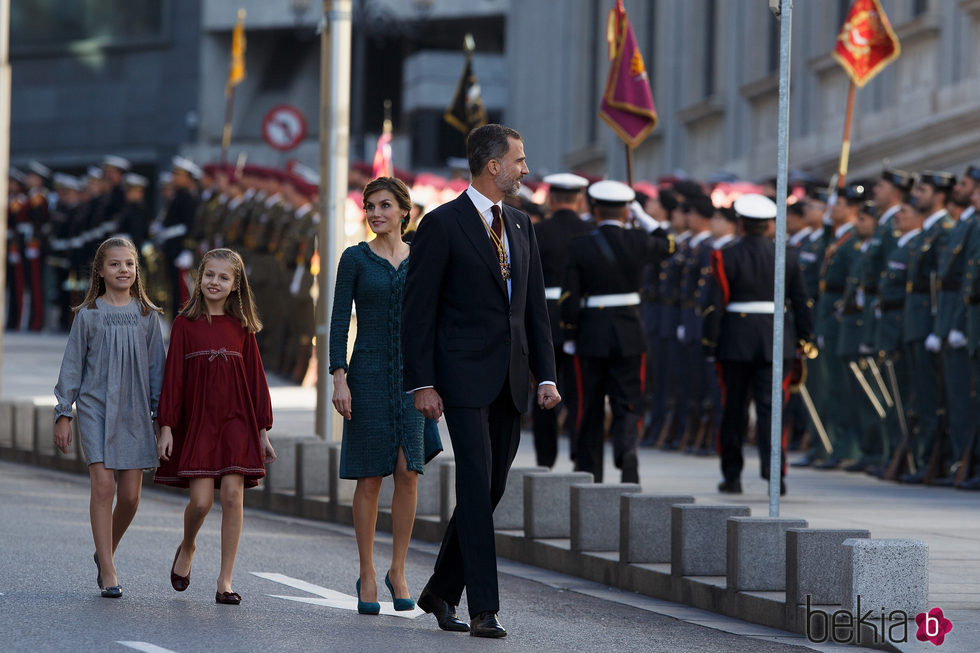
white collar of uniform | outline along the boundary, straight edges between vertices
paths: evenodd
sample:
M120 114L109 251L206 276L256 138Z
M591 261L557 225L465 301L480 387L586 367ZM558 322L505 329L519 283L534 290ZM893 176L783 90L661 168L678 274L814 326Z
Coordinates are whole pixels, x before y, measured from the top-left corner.
M232 210L236 208L244 202L245 200L244 196L240 195L232 198L228 201L227 207Z
M705 230L690 237L689 247L695 247L710 237L710 230Z
M898 239L897 243L897 247L901 248L905 246L907 242L920 233L921 233L922 229L918 228L905 233Z
M611 219L607 220L600 221L597 225L598 227L607 226L611 226L615 227L624 228L624 223L618 220Z
M976 212L975 207L971 205L962 212L960 216L959 221L964 221L970 219Z
M805 226L789 238L789 243L795 246L802 242L805 238L811 234L812 228L808 226Z
M309 213L312 209L311 203L307 202L295 210L295 216L298 220L303 217Z
M495 203L478 191L471 185L467 187L465 192L473 203L480 215L487 222L486 213L490 212L491 208ZM501 215L503 215L503 210L500 202L495 204L501 209Z
M250 199L254 196L255 196L257 192L255 188L248 187L244 192L242 196L246 199Z
M281 197L278 193L274 193L268 197L265 201L265 207L270 208L278 203Z
M849 222L842 225L836 229L834 234L836 239L840 238L850 230L854 228L854 223Z
M724 246L735 239L735 234L726 234L715 239L712 243L712 247L717 250L721 249Z
M890 219L890 218L896 214L900 208L900 204L897 204L884 211L878 220L878 226L884 226Z
M675 237L675 242L680 243L684 242L689 239L692 235L690 231L685 231Z
M823 228L818 229L814 229L808 236L809 240L815 241L822 237L824 232Z
M925 231L929 230L932 226L942 218L947 211L944 209L940 209L927 217L923 223L922 230Z

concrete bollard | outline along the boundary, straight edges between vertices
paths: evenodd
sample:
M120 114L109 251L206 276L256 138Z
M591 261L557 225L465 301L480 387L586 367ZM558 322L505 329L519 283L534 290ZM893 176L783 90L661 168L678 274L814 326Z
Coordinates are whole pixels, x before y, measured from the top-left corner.
M524 476L524 537L535 539L550 538L568 538L570 534L570 487L577 484L591 483L593 479L592 474L587 472L555 473L551 471L541 473L529 473Z
M299 441L296 446L297 466L297 478L296 491L305 497L324 496L329 495L329 443L318 440Z
M328 470L329 494L330 502L335 505L350 505L353 501L354 492L356 485L356 481L348 479L341 479L339 475L341 447L341 442L330 442L328 445Z
M620 498L620 563L669 563L671 559L671 506L678 504L694 504L694 496L681 495L630 494L623 494Z
M861 610L872 610L877 613L882 607L886 613L896 610L901 610L908 614L914 615L926 609L928 596L928 545L920 541L905 539L872 539L850 538L843 541L842 593L840 605L854 614L860 614L858 607L858 596L861 603Z
M379 509L390 510L392 505L394 490L394 474L384 477L383 477L380 490L378 503Z
M775 517L733 517L727 520L727 562L726 569L728 589L732 591L785 591L786 575L786 531L791 528L807 528L806 520Z
M539 473L548 471L546 467L528 467L526 468L512 468L508 474L507 485L504 493L494 512L494 526L496 530L519 530L524 528L524 476L530 473Z
M570 486L570 547L573 552L594 551L598 552L617 551L620 541L620 502L622 496L641 492L639 484L628 483L614 484L599 484L590 483Z
M445 523L451 519L456 506L456 486L455 463L447 460L442 462L439 467L440 485L440 508L439 513L441 521Z
M671 575L676 576L725 575L727 564L726 544L727 540L727 520L731 517L751 515L749 506L733 505L707 505L685 504L671 507Z
M870 538L870 531L864 530L791 528L786 531L786 602L790 607L805 603L808 596L812 605L838 605L841 598L841 579L843 559L843 542L850 538Z
M282 438L271 440L277 455L277 460L273 463L266 466L266 474L265 483L270 492L294 492L296 488L296 467L298 438Z
M14 405L12 401L4 400L0 402L0 447L13 448L15 443L14 432Z
M53 405L44 405L36 404L34 407L35 412L34 421L34 449L39 455L53 456L57 453L60 454L54 442L54 427L55 421Z
M441 499L441 473L438 465L429 463L425 467L424 473L418 475L417 494L417 515L423 516L440 515Z
M35 408L32 401L17 401L14 406L14 445L18 450L30 453L34 453L35 427Z

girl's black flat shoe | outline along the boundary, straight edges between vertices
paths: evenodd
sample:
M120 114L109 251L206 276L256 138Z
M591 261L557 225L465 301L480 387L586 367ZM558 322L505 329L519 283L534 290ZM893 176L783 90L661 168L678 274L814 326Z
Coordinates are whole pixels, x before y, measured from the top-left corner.
M237 605L241 603L242 597L238 594L234 592L216 592L215 599L217 604Z
M101 595L104 598L122 598L122 590L120 585L116 585L114 586L107 587L102 590Z

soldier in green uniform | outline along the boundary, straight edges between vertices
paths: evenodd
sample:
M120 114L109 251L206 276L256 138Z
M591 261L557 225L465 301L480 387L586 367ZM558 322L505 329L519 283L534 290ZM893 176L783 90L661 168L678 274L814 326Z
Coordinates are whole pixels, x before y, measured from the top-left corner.
M966 322L967 350L969 354L972 385L976 392L980 392L980 235L977 228L973 228L974 236L967 245L967 260L964 274L963 299L966 306ZM960 489L980 490L980 437L980 418L978 418L971 432L972 441L967 444L972 446L973 453L972 460L972 474L958 485ZM971 206L975 213L980 210L980 182L971 193Z
M942 369L949 431L950 457L946 458L938 484L952 484L958 464L969 444L970 436L976 417L970 394L970 362L966 347L966 310L962 290L969 245L977 236L977 218L970 203L970 198L980 179L980 168L969 166L965 174L952 189L950 207L956 207L957 220L947 235L947 242L938 254L937 275L939 288L934 333L942 342Z
M846 397L850 400L841 407L850 409L850 415L842 416L856 426L860 454L856 461L845 467L845 471L863 471L869 466L880 461L882 450L880 441L879 418L853 370L852 363L858 365L858 371L866 378L867 361L863 358L872 350L866 340L866 323L872 310L868 305L865 283L864 263L877 223L874 203L866 201L860 204L854 230L854 235L843 247L847 250L845 258L851 262L846 278L844 294L837 311L840 323L838 344L836 352L846 370Z
M824 188L813 186L808 189L804 207L804 219L810 231L801 241L798 249L800 266L808 299L809 308L815 311L820 292L820 278L821 266L827 246L833 239L833 226L824 223L827 195ZM826 361L828 356L819 357L808 364L808 376L806 385L818 414L824 416L828 414L826 407ZM803 457L791 463L792 467L807 467L824 458L827 453L817 438L811 437L809 450ZM811 434L815 433L815 426L811 423L808 428ZM825 422L824 426L830 431L833 425Z
M821 263L820 292L816 310L816 331L820 358L824 359L825 410L822 415L835 452L815 467L819 469L836 469L844 459L855 460L858 454L859 431L856 420L848 417L857 414L855 403L862 398L848 391L850 372L837 353L840 336L840 317L837 309L843 298L847 276L859 251L853 248L854 228L860 206L867 198L864 184L852 184L837 191L836 201L830 209L830 222L833 229L832 240L827 246Z
M918 432L914 454L917 472L903 475L903 482L920 483L924 480L934 447L942 435L944 403L939 395L942 389L940 352L943 343L936 333L939 287L937 274L939 255L948 242L950 233L955 224L945 208L955 181L955 176L946 172L922 171L912 192L916 209L923 217L921 240L915 249L910 250L906 287L907 298L904 309L903 339L909 354L915 386L914 404L918 420Z
M285 298L289 318L286 323L281 365L282 375L296 383L301 383L305 377L311 356L315 329L314 303L311 291L315 283L313 267L319 216L315 208L318 186L318 177L314 171L301 170L293 175L285 185L292 210L288 214L291 221L281 235L281 242L278 252L284 268L287 287Z
M921 234L922 216L909 203L902 203L894 216L895 225L901 234L886 259L878 280L878 294L875 304L875 324L874 347L882 364L893 366L899 391L902 406L907 410L912 400L911 367L902 339L908 263L910 252L916 248ZM881 462L877 469L870 470L876 475L883 476L899 443L901 432L898 421L897 401L884 422L885 445Z

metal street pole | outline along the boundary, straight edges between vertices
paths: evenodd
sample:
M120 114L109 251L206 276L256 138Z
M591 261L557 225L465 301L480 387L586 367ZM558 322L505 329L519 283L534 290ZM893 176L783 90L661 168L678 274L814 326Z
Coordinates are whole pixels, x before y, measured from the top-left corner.
M9 62L10 0L0 0L0 201L0 233L7 233L7 208L9 160L11 88L11 70ZM6 287L6 247L0 247L0 288ZM6 322L4 302L0 301L0 364L2 364L3 340L3 326ZM0 372L0 381L2 381L2 372Z
M782 462L781 440L782 436L784 322L785 299L786 224L788 161L790 81L792 0L779 0L780 4L777 16L780 24L779 82L778 101L777 194L773 331L773 345L772 356L773 364L771 404L769 479L769 517L778 517ZM770 0L770 8L775 2Z
M329 374L329 315L333 300L337 266L344 245L345 206L347 187L349 136L352 0L323 0L323 14L321 26L321 76L319 125L320 133L320 222L318 232L320 267L317 278L319 292L316 305L317 381L316 430L319 436L328 441L340 440L342 432L342 418L331 406L332 380Z

